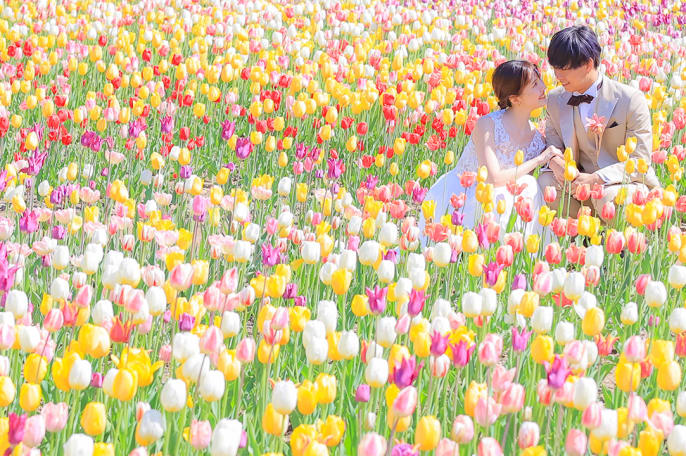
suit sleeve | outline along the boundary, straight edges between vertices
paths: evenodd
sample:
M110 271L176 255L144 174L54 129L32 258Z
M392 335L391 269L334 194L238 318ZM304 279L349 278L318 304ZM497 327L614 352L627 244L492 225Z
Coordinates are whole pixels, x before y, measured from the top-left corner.
M642 158L649 164L651 163L652 143L652 126L650 113L647 102L644 96L641 92L637 92L632 95L627 114L627 123L625 140L631 137L637 138L637 144L634 152L630 157L635 159ZM625 163L619 162L610 166L601 169L596 172L607 184L618 184L623 182L626 175L625 168ZM633 182L641 182L644 178L637 170L627 177Z
M554 122L551 115L551 110L549 106L546 110L545 127L546 145L556 147L564 152L565 147L563 142L561 133L559 129L559 125ZM548 105L550 106L552 100L548 100Z

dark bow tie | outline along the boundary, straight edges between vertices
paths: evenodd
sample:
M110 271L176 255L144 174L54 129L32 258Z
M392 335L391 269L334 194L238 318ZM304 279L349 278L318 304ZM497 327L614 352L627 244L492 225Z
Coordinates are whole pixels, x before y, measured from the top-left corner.
M595 98L591 95L586 94L582 95L575 95L571 96L567 104L571 106L578 106L583 103L589 103Z

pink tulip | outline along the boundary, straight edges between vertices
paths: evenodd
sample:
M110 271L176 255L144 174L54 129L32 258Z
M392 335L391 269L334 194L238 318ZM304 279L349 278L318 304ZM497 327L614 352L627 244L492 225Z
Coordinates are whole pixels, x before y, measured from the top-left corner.
M643 361L646 355L646 351L645 342L642 337L635 335L628 338L624 345L624 352L625 356L629 362L636 363Z
M249 363L253 361L255 354L256 347L254 339L247 337L239 341L236 351L236 358L242 363Z
M537 445L540 437L540 430L538 424L534 422L527 422L522 423L519 431L518 438L518 444L521 449L525 449Z
M150 404L146 402L140 401L136 404L136 422L140 421L142 417L145 413L151 409Z
M234 267L225 272L223 275L219 285L220 290L225 294L227 294L235 292L237 287L237 269Z
M450 439L446 438L442 438L439 442L434 454L437 456L453 456L458 454L458 445Z
M397 334L399 335L406 334L409 330L411 319L408 313L407 313L398 319L395 328Z
M0 355L0 377L4 377L9 375L10 369L10 362L8 357Z
M637 423L642 422L647 418L647 407L645 402L642 397L634 393L632 393L629 398L627 407L628 411L628 416L630 420Z
M521 384L515 383L510 383L506 389L501 394L498 400L502 407L502 413L515 413L519 411L523 408L525 397L525 389Z
M46 421L43 415L37 414L27 418L24 430L23 443L30 448L34 448L40 445L45 436L46 430Z
M41 413L45 420L45 427L48 432L59 432L66 426L68 415L68 408L67 404L63 402L56 404L50 402L43 406Z
M175 266L170 275L169 280L171 286L178 290L184 291L190 287L193 273L193 268L191 264L185 263L180 263Z
M218 352L223 346L223 336L220 328L216 326L209 326L205 331L199 342L200 349L202 353L209 354Z
M59 331L62 327L64 322L63 313L58 309L54 308L49 311L44 320L43 326L47 331L51 332L55 332Z
M357 450L357 454L360 456L383 456L385 453L387 448L386 439L376 433L372 432L364 435L360 441Z
M136 448L129 453L129 456L148 456L148 452L146 448L144 447L140 447Z
M466 415L458 415L453 422L451 430L451 438L459 444L464 444L469 443L473 439L474 435L474 428L472 419Z
M485 398L481 396L476 403L475 412L475 419L478 424L483 427L488 427L496 421L501 412L502 406L496 402L493 398L489 397Z
M443 354L442 356L436 357L432 356L430 360L430 367L431 373L433 377L441 378L445 377L451 365L451 360L447 355Z
M502 365L498 365L492 369L491 382L492 387L495 392L501 392L507 389L512 382L517 368L508 369L510 370L505 369Z
M271 329L276 330L280 330L285 328L288 324L289 320L289 316L287 308L283 307L278 307L275 312L271 320Z
M207 448L209 446L212 434L212 429L209 421L204 420L202 421L197 420L193 420L191 424L190 431L190 443L195 449L200 450Z
M165 361L163 362L168 363L171 359L172 352L172 348L170 344L165 344L160 347L159 353L158 355L160 360Z
M392 408L394 414L401 418L409 416L414 412L417 405L418 395L416 388L411 385L400 390L393 403Z
M577 429L573 428L568 432L565 445L565 449L568 455L573 456L582 456L586 453L587 447L587 438L585 433Z
M208 311L218 311L223 301L224 296L223 296L221 291L216 285L212 285L204 292L203 297L203 304Z
M137 330L139 334L144 335L148 334L152 328L152 324L153 320L152 315L148 315L148 316L145 321L137 325Z
M7 324L0 324L0 350L6 350L12 347L14 343L15 339L15 330L14 326L11 326Z
M608 446L608 456L619 456L620 453L622 449L626 447L630 447L630 445L625 441L612 439L612 440L609 441Z
M674 427L674 422L671 412L667 412L653 413L650 418L650 422L653 427L662 432L662 433L665 438L668 437Z
M587 428L592 430L600 426L602 417L602 412L603 406L598 402L594 402L587 407L584 411L582 415L582 425Z
M487 437L482 439L478 446L477 452L478 456L503 456L503 452L498 442L493 437Z

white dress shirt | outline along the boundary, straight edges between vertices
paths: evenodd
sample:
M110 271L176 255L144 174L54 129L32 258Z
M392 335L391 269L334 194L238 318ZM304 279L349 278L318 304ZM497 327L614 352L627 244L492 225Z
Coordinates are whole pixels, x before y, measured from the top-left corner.
M583 123L586 130L588 130L587 124L588 122L595 112L595 109L598 92L598 87L602 81L602 74L599 72L597 80L583 93L573 92L573 95L579 96L580 95L591 95L594 99L589 103L582 103L578 106L580 117Z

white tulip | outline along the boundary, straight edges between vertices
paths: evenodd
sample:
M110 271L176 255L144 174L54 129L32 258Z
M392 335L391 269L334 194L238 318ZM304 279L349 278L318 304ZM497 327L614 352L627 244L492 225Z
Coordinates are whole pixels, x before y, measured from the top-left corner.
M236 420L222 419L216 425L212 435L210 450L211 456L236 456L240 443L242 435L242 424Z
M350 218L350 221L348 222L347 229L348 233L352 235L356 235L360 232L362 224L362 219L359 215L355 215Z
M104 393L108 396L113 398L114 396L113 388L114 384L114 380L117 375L119 370L115 368L110 368L104 376L103 381L102 388Z
M423 255L415 253L410 253L408 256L406 266L408 272L413 268L418 268L422 270L426 270L425 258Z
M636 302L629 302L624 305L620 314L620 321L625 325L632 325L638 321L638 310Z
M6 325L10 327L14 327L15 325L15 319L14 314L8 311L2 311L4 312L0 312L0 325Z
M555 293L562 291L565 282L567 277L568 273L564 268L559 268L551 271L552 277L552 292Z
M432 308L430 316L431 318L440 317L448 318L453 312L452 307L450 302L442 298L438 298L435 302Z
M327 334L331 333L336 330L337 323L338 317L338 311L336 303L332 301L327 300L323 300L318 303L317 310L317 320L323 323L325 327Z
M398 242L399 235L398 234L398 228L395 223L387 222L382 225L379 233L378 238L381 244L387 247L395 246Z
M40 329L36 326L28 326L22 325L17 327L19 342L21 349L26 352L33 352L40 342L41 340Z
M479 294L482 298L482 304L481 315L485 316L489 316L493 314L497 308L497 295L496 291L490 288L484 288L480 290Z
M24 291L13 289L8 292L6 298L5 309L13 315L16 320L20 319L24 317L28 311L28 299L26 294Z
M524 295L526 291L522 289L516 289L511 292L508 298L508 303L507 314L513 315L519 306Z
M327 339L323 338L315 339L309 345L305 345L305 353L308 363L315 364L315 365L320 364L326 361L328 356L328 343Z
M447 242L439 242L434 246L433 251L433 261L436 265L440 267L444 267L448 265L450 261L452 254L452 250L450 246Z
M272 393L272 399L271 401L276 411L283 415L287 415L294 411L297 404L297 389L292 381L287 380L285 381L280 381L275 383Z
M322 283L326 285L330 285L332 280L332 274L336 271L337 267L335 263L328 261L322 265L319 272L319 278Z
M244 239L252 244L256 242L260 235L260 226L255 223L250 222L244 229L243 236Z
M196 383L210 371L210 359L205 354L197 353L186 360L181 367L181 375L184 380L191 383Z
M325 339L327 334L326 327L324 323L318 320L310 320L305 323L305 326L303 332L302 341L304 346L306 347L310 345L314 342L319 339Z
M597 438L602 440L607 439L615 438L617 436L618 428L618 416L616 410L607 409L603 409L601 413L601 424L597 428L593 429L592 434Z
M580 297L574 306L574 309L578 316L583 319L587 311L592 308L597 307L597 301L596 297L591 292L583 291Z
M368 266L375 264L378 260L381 254L381 247L379 243L373 240L367 240L360 245L358 252L359 259L361 264Z
M394 344L397 333L395 329L396 323L396 318L388 316L390 317L381 317L377 322L376 329L376 341L382 346L388 348Z
M340 339L338 343L338 351L344 359L351 359L357 355L359 351L359 338L356 332L352 331L342 331Z
M427 274L425 270L417 267L409 270L408 272L408 276L412 282L413 288L418 289L422 288L425 284L427 280Z
M389 371L389 367L387 361L382 358L375 357L368 362L365 371L365 379L366 383L375 388L381 387L387 382Z
M284 197L289 195L291 191L292 181L291 177L285 176L279 180L278 186L278 190L279 195Z
M210 370L201 374L198 391L203 400L210 402L217 401L223 397L225 389L225 379L223 373L217 370ZM205 361L209 364L209 360Z
M63 446L63 452L64 456L92 456L94 451L94 440L89 436L79 433L75 433L70 436Z
M237 335L241 328L241 322L240 317L237 312L229 311L224 311L221 322L221 330L224 338L228 338Z
M604 256L603 247L598 245L592 245L586 248L585 263L586 266L595 266L599 267L603 264Z
M686 417L686 391L682 391L678 394L676 404L676 410L678 415L683 418Z
M243 263L248 261L252 255L252 251L253 245L249 242L245 240L237 240L234 245L233 250L233 256L236 261Z
M148 304L150 314L154 316L158 316L162 314L166 309L167 305L167 300L166 295L161 287L156 286L152 286L147 290L145 294L145 298Z
M565 296L571 300L575 301L579 299L584 291L585 283L585 279L583 275L579 272L570 272L567 276L564 282L563 289Z
M669 328L673 333L678 334L686 330L686 308L682 307L678 307L672 311L669 320Z
M61 270L69 265L70 257L69 250L68 246L64 245L58 245L55 249L50 255L51 261L52 266L57 270Z
M552 307L544 306L538 306L534 311L532 317L531 323L532 327L535 332L540 334L549 332L552 328L553 312Z
M675 264L670 267L668 277L668 281L671 286L676 289L682 289L686 283L686 266L680 265Z
M66 280L62 279L61 277L57 277L52 281L50 288L50 293L53 299L59 299L68 300L70 292L69 291L69 285Z
M121 262L119 266L119 278L120 282L130 285L134 287L138 284L141 279L141 272L140 267L138 263L135 259L131 258L124 258Z
M660 281L656 281L650 280L645 289L645 295L644 293L646 304L650 307L660 307L664 304L667 299L667 291L665 285Z
M339 262L338 264L339 268L345 269L353 273L356 269L357 263L357 254L354 250L344 249L341 253L339 258Z
M97 325L101 325L107 321L111 321L114 317L113 312L113 308L112 303L108 300L100 300L93 306L92 315L93 322Z
M463 295L462 300L462 310L466 317L475 317L481 315L483 306L483 299L481 295L477 293L469 291Z
M592 403L596 401L597 397L597 386L594 379L587 377L580 377L574 384L573 405L579 410L584 410Z
M395 264L388 260L382 260L379 265L376 271L380 282L385 283L389 283L394 280L395 272Z
M186 384L182 379L170 378L165 384L162 389L160 396L160 402L165 411L170 412L176 412L183 409L187 402L187 391Z
M200 352L199 345L199 339L197 335L189 332L177 332L172 340L172 354L175 360L180 363L184 363L186 360Z
M70 388L76 390L82 390L89 386L92 378L92 368L90 362L86 360L79 359L74 362L69 373L68 382Z
M307 264L313 264L319 261L320 257L320 251L321 249L320 244L314 241L303 241L301 248L301 254L303 261Z
M667 447L670 455L676 456L686 454L686 426L682 425L675 425L669 435L667 439Z
M573 324L569 322L565 321L561 321L556 325L555 334L555 341L561 345L565 345L573 340L574 340L574 336L575 328Z
M163 415L158 410L152 409L148 409L142 416L137 427L137 433L139 438L146 442L150 442L151 443L156 441L162 437L166 428L166 424Z

